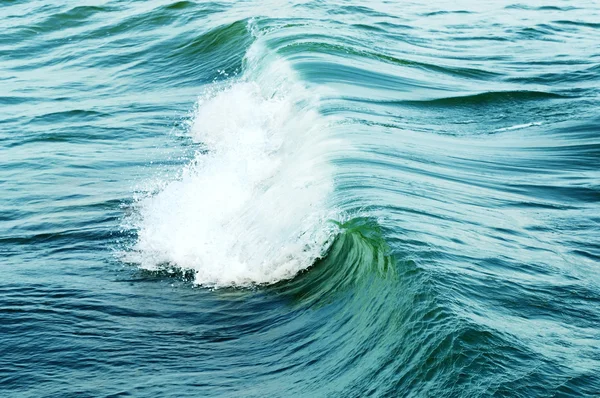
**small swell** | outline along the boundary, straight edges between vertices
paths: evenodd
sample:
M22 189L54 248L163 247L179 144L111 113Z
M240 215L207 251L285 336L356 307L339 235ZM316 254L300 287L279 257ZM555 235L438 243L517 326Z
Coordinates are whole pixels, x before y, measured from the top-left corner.
M487 92L471 95L451 97L420 101L405 101L404 104L415 105L423 105L439 107L452 107L457 106L461 107L478 106L489 104L489 105L507 102L516 102L533 101L563 98L565 97L561 95L552 93L535 91L499 91L497 92Z

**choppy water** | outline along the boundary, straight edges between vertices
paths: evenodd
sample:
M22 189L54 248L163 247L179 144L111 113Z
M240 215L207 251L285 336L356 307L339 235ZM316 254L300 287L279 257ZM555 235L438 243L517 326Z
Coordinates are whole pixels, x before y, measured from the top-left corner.
M0 395L8 397L124 396L477 397L600 397L600 5L594 1L435 1L426 2L346 1L142 2L129 0L70 2L29 0L0 3L0 271Z

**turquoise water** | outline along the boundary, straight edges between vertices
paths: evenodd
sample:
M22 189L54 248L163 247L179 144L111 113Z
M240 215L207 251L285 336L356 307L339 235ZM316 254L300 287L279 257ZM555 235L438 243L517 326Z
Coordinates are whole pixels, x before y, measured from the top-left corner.
M69 2L28 0L1 2L0 46L0 397L136 396L179 397L215 396L378 397L598 397L600 391L600 5L593 1L440 1L436 2L266 1L218 2L128 0Z

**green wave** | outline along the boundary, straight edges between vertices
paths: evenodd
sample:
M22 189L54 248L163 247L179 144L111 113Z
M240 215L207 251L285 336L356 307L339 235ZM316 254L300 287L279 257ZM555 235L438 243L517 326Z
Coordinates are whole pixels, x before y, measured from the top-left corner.
M277 292L292 297L294 301L300 302L304 305L323 304L331 300L340 293L367 282L386 281L396 279L397 275L394 260L380 227L374 219L361 217L353 219L343 223L333 222L340 228L340 232L335 238L326 255L312 266L289 281L282 281L271 288Z

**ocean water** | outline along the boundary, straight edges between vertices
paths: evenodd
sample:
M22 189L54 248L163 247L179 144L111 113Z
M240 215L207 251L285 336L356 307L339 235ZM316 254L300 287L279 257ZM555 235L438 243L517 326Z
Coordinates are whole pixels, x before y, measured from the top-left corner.
M600 391L600 4L596 1L278 1L111 1L3 0L0 11L0 397L599 397Z

